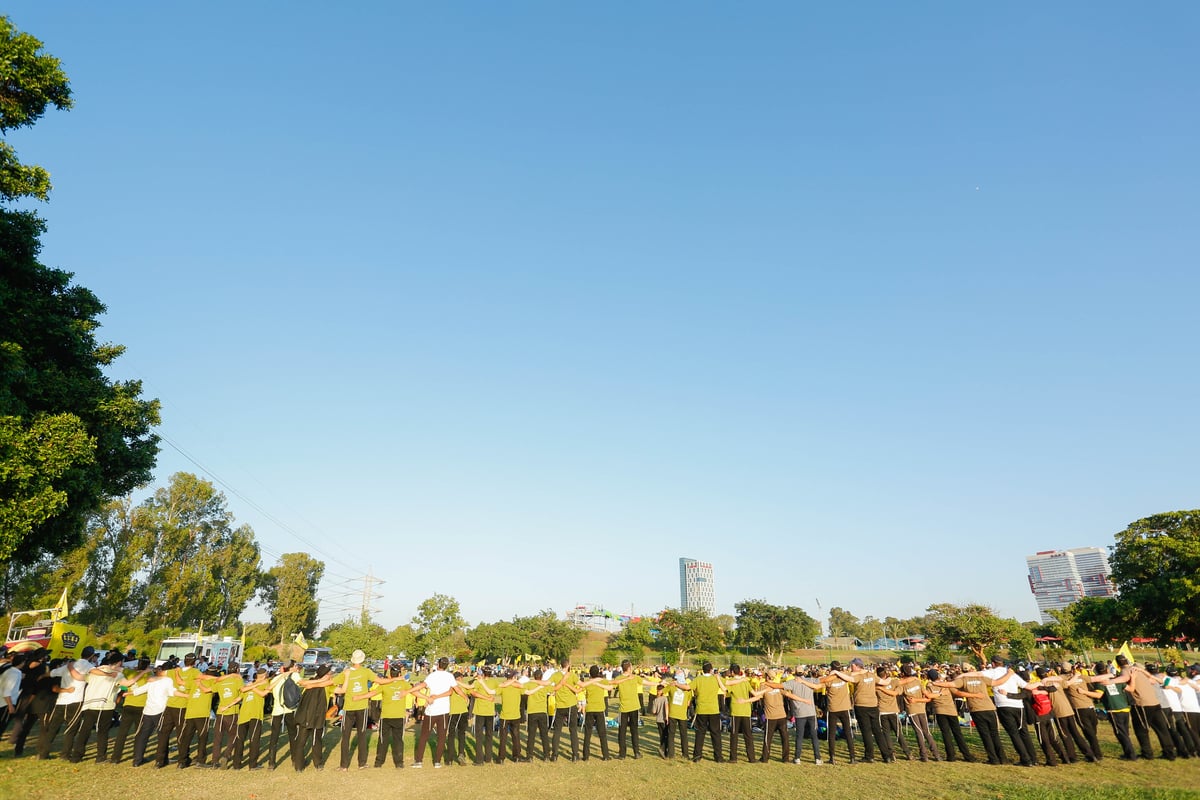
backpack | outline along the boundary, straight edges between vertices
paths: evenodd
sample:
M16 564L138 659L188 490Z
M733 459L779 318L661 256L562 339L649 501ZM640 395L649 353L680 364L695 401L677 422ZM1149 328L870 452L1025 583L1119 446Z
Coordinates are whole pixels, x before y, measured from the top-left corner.
M1031 699L1032 704L1035 712L1038 716L1043 716L1050 713L1052 706L1050 698L1047 694L1034 694Z
M294 711L299 707L301 699L302 691L298 683L290 676L284 680L282 690L280 695L282 706L289 711Z

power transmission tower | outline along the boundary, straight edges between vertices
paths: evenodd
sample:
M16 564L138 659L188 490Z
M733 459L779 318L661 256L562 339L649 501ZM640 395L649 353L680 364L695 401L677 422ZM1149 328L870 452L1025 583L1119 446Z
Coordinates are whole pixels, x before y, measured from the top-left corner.
M381 611L375 604L375 600L382 598L384 596L374 591L373 587L377 585L381 585L386 582L374 577L372 572L369 568L367 573L363 578L363 587L360 614L360 620L364 623L368 621L372 615Z

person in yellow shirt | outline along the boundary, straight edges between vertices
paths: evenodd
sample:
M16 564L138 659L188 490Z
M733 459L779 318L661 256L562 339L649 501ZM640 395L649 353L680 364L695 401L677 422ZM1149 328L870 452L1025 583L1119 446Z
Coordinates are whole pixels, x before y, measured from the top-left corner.
M493 668L485 665L481 671L481 677L477 677L471 686L470 693L474 698L474 707L475 723L474 727L475 747L475 767L493 762L493 752L495 721L495 705L498 688L502 681L493 675Z
M633 759L641 759L640 744L639 714L641 706L640 691L643 685L642 677L633 673L631 661L627 659L621 662L622 675L612 681L618 692L620 721L618 739L618 758L624 760L627 753L626 742L627 732L632 740Z
M562 664L560 677L554 687L556 707L553 724L552 761L556 761L560 753L560 737L564 726L569 730L571 750L568 760L575 761L579 756L579 710L576 698L580 681L577 673L572 671L570 661L566 660Z
M249 744L249 770L260 770L259 761L265 704L265 698L272 690L266 669L256 671L254 681L245 685L242 689L242 699L237 716L238 726L233 761L233 769L242 769L246 744Z
M677 735L679 742L680 752L686 759L689 754L687 744L688 718L689 708L691 704L692 694L686 683L686 677L681 671L670 681L663 684L668 697L668 715L669 719L666 746L666 758L671 759L675 757L674 739Z
M590 748L591 736L594 731L599 739L603 761L609 760L606 718L608 692L612 685L603 680L599 667L593 664L590 668L588 679L579 684L586 694L583 751L582 760L587 761L590 756Z
M213 691L217 697L216 721L213 740L213 768L218 769L232 765L237 734L239 708L242 701L242 690L245 684L238 670L239 665L232 661L228 666L228 672L213 683Z
M351 656L351 667L342 673L340 690L344 695L340 758L339 771L346 772L350 766L351 754L351 736L356 734L357 761L359 769L366 769L370 735L368 727L368 699L359 699L360 695L367 693L372 682L379 678L372 670L364 666L366 655L362 649L356 649Z
M380 699L380 716L374 767L380 768L384 765L389 747L391 748L394 768L404 768L404 749L403 738L406 718L408 713L407 701L413 685L402 677L403 666L398 662L390 665L389 676L377 679L370 690L356 696L362 700Z

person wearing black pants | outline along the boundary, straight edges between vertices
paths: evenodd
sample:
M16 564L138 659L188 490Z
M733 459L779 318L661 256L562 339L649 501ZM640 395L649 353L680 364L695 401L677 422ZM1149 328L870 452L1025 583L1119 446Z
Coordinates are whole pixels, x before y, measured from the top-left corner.
M1140 746L1142 758L1155 758L1148 731L1154 730L1162 750L1162 757L1168 760L1175 760L1176 752L1172 737L1153 685L1153 679L1143 668L1131 663L1124 655L1118 655L1115 661L1121 672L1119 676L1092 679L1093 681L1108 684L1125 684L1133 700L1132 715L1133 729Z
M849 682L841 671L841 664L837 661L833 661L830 666L832 671L821 679L820 683L824 685L826 697L827 757L830 764L834 763L834 747L837 729L840 724L847 745L850 764L856 763L853 728L851 724L850 711L851 707Z
M579 756L579 711L573 686L570 682L572 675L569 671L569 664L564 664L563 679L558 683L555 691L556 707L553 723L552 752L551 761L557 760L560 754L560 739L564 726L568 730L570 738L570 752L568 758L574 762Z
M580 684L586 694L583 747L582 760L587 761L590 756L590 746L593 730L599 738L603 760L607 761L609 757L606 717L608 685L600 681L601 675L598 665L591 665L588 680Z
M863 759L864 763L874 762L876 743L884 763L894 761L894 755L889 735L883 730L880 722L878 696L876 691L877 679L876 673L865 669L862 659L856 658L850 661L850 673L837 673L854 686L853 705L854 713L862 739L864 754Z
M944 688L949 688L955 696L966 700L967 706L983 744L989 765L1001 765L1006 763L1001 741L999 735L999 724L995 706L987 692L988 688L995 683L1003 683L1001 679L988 678L982 672L965 672L954 681L943 681L938 684Z
M970 753L962 733L956 703L950 689L944 688L940 683L940 672L935 669L929 669L926 674L928 682L926 689L931 698L929 703L933 706L934 716L941 733L946 760L952 762L956 760L955 747L964 761L972 762L976 760Z
M696 699L696 714L694 719L695 739L692 756L693 763L702 759L705 736L706 732L711 741L714 753L714 759L718 764L723 762L720 732L721 720L719 697L725 689L720 679L713 671L713 665L709 662L704 662L702 669L702 674L694 679L690 685Z

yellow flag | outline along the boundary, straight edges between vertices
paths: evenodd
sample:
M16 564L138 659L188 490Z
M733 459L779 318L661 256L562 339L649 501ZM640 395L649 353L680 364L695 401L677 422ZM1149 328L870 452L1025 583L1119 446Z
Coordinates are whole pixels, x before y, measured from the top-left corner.
M52 658L65 657L77 660L88 642L88 627L83 625L69 625L59 622L55 622L52 628L51 640L49 648Z
M65 587L57 604L52 611L52 615L55 620L69 615L68 592L68 588Z
M302 632L297 634L294 638L294 643L302 649L308 649L308 643L305 637Z
M1136 662L1130 650L1128 641L1126 641L1119 650L1117 654L1119 656L1124 656L1130 664Z

